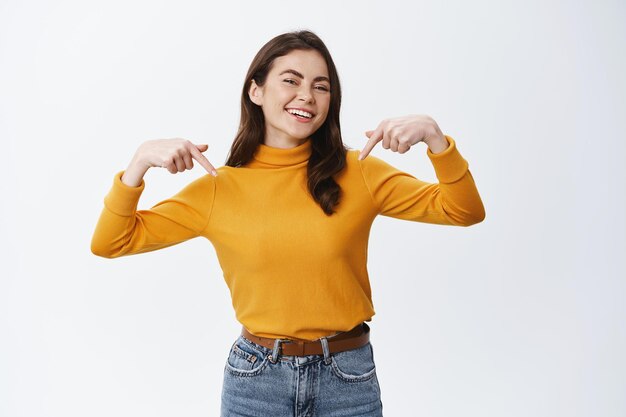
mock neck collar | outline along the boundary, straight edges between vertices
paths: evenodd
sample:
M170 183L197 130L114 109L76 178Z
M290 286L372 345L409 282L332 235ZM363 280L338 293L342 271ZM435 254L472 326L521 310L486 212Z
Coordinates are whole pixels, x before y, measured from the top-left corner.
M252 160L246 165L251 168L281 168L300 165L308 161L311 153L311 138L309 137L305 142L295 147L286 149L269 146L262 143L258 145Z

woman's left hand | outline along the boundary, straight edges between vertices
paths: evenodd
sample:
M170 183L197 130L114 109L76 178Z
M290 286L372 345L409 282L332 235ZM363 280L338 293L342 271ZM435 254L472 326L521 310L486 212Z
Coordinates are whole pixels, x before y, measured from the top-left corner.
M370 138L366 145L359 155L359 160L365 159L377 143L383 141L383 148L398 152L402 154L408 151L410 147L422 141L426 142L432 153L439 153L445 150L449 145L441 130L435 121L430 117L426 115L408 115L408 116L386 119L381 122L375 130L364 132Z

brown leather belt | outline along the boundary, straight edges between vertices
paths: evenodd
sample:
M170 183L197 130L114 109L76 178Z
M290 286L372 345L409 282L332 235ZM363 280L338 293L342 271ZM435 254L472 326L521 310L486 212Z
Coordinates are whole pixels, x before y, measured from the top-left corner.
M369 340L370 332L370 328L364 321L351 330L333 335L327 337L329 352L332 353L350 350L365 345ZM303 340L281 339L280 348L280 354L288 356L296 356L319 355L323 354L322 346L319 339L313 341ZM256 336L243 327L241 334L248 340L273 350L276 339Z

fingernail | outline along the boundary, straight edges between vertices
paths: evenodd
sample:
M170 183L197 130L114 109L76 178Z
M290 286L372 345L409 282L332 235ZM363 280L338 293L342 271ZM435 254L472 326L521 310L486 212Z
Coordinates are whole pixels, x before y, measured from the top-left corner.
M212 174L215 176L219 175L218 174L216 170L212 170Z

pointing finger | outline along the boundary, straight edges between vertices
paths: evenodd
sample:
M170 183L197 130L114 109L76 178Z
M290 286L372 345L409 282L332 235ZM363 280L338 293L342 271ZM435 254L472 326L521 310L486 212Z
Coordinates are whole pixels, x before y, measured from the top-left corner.
M382 135L383 131L379 128L375 129L377 130L371 131L366 131L366 135L371 132L369 139L365 146L361 152L358 158L360 161L366 158L377 143L382 139Z
M213 166L208 160L200 151L195 145L190 147L190 151L193 158L199 162L212 176L217 176L217 172ZM208 150L208 145L198 145L202 147L206 146Z

